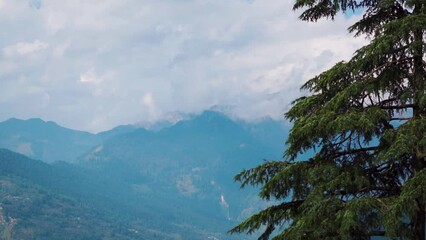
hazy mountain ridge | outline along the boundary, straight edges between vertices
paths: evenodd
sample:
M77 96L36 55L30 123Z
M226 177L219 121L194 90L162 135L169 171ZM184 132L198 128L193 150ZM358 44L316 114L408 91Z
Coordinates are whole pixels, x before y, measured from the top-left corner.
M34 175L45 175L42 179L32 178L30 181L59 193L71 196L92 206L102 202L98 207L103 209L112 208L118 209L115 214L126 216L126 224L133 224L133 229L148 236L149 232L167 236L161 239L204 239L209 236L214 236L220 239L231 239L225 233L232 226L258 209L260 204L255 192L250 190L240 191L238 184L233 181L233 176L243 169L256 166L265 159L280 159L283 151L283 140L288 132L287 128L283 123L268 119L253 123L236 121L218 112L206 111L200 115L178 122L174 125L153 131L135 127L131 125L121 126L106 132L95 134L64 129L53 123L36 120L37 124L45 125L42 131L30 131L36 127L32 121L17 120L22 124L29 122L31 127L21 129L17 127L4 131L4 122L0 124L0 135L10 137L3 139L0 146L15 144L20 141L7 142L16 131L36 143L43 142L41 149L48 152L53 148L64 149L74 148L73 154L63 151L63 158L80 166L59 162L48 165L39 161L31 168L20 173L40 172ZM71 144L82 136L88 144L78 149ZM65 139L49 144L56 138L69 138L75 141ZM37 170L39 165L46 171L42 173ZM25 165L17 168L25 170ZM54 179L55 184L49 184ZM158 239L150 237L146 239Z
M79 157L84 154L95 146L110 138L138 129L132 125L119 126L110 130L96 134L65 128L51 121L45 121L38 118L34 118L26 120L12 118L0 123L0 147L9 149L13 151L21 153L29 157L42 160L46 162L62 161L73 162Z

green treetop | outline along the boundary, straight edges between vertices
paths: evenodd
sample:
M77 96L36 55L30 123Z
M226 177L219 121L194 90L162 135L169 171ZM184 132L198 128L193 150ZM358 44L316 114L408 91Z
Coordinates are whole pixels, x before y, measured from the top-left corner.
M294 124L286 142L288 146L283 161L269 161L255 168L243 171L235 177L243 186L256 185L260 187L260 198L278 203L255 214L231 230L231 233L260 233L259 239L317 239L369 239L373 236L386 236L394 238L425 240L426 170L426 86L425 82L426 0L296 0L294 9L305 9L300 18L307 21L315 21L321 18L334 18L339 11L351 11L361 8L365 11L363 18L349 28L350 32L370 38L369 44L356 51L352 59L337 64L304 84L301 89L309 91L310 95L295 100L292 107L284 116ZM312 148L316 152L311 158L297 161L298 156Z

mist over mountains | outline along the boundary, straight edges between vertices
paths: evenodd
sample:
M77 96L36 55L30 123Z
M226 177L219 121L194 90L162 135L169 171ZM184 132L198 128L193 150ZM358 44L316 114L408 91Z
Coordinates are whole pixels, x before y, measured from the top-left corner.
M253 123L236 121L218 112L207 111L199 115L179 122L171 126L149 130L131 125L117 127L109 131L96 134L66 129L52 122L46 122L40 119L21 120L13 119L0 123L0 147L5 149L0 151L0 181L2 189L0 224L3 233L15 239L35 238L39 239L46 234L38 214L46 216L52 213L18 211L24 206L29 209L33 208L33 198L49 199L36 203L48 209L51 204L59 213L51 221L67 223L72 222L68 239L82 239L88 236L87 223L93 225L96 230L90 238L135 239L245 239L245 236L230 236L225 233L235 224L262 207L254 190L239 190L239 186L232 178L243 169L254 167L266 159L281 159L288 130L283 123L268 119ZM69 220L70 216L82 219L76 213L85 214L85 224ZM31 193L28 201L10 201L16 197L23 197L27 190ZM59 239L53 229L49 239ZM70 213L66 215L60 205Z

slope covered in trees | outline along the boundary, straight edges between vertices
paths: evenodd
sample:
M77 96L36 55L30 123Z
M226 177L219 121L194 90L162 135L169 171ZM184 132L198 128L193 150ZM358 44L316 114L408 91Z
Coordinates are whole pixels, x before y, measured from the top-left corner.
M267 208L249 218L230 231L236 233L246 232L251 233L262 228L263 233L258 239L269 239L273 234L275 239L370 239L373 235L425 240L426 170L426 106L425 51L426 5L425 0L401 0L397 1L377 0L346 1L316 0L297 0L293 9L305 9L300 18L307 21L316 21L321 18L334 18L339 11L350 11L362 8L365 12L362 19L349 28L349 32L370 38L371 42L357 51L349 61L343 61L305 83L302 89L309 91L311 95L295 100L292 107L284 116L294 124L287 141L288 146L283 161L269 161L253 169L242 172L235 177L243 185L261 185L260 197L266 200L275 199L279 204ZM316 153L312 158L296 161L296 157L310 149L315 149Z
M0 149L0 239L129 239L183 239L204 239L224 234L213 232L213 228L224 228L219 221L212 221L206 216L192 212L184 212L179 209L174 209L178 203L172 203L164 204L165 199L154 199L150 196L141 194L130 185L118 179L87 170L65 163L47 164L4 149ZM191 218L200 223L195 225L175 224L179 221L186 221ZM189 209L185 206L179 207L183 209ZM209 221L210 225L206 226Z

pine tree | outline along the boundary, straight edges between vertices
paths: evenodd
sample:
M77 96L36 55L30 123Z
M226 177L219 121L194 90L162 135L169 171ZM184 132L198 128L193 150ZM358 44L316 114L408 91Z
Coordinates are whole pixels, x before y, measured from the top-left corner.
M268 161L258 167L241 172L235 178L244 187L248 185L260 186L260 198L277 203L252 216L232 229L230 233L260 233L259 239L307 239L369 239L373 236L387 236L391 238L425 240L426 170L426 109L425 58L426 0L295 0L294 9L304 9L300 19L308 21L316 21L321 18L334 18L339 12L352 11L360 8L365 11L363 18L350 27L349 31L356 36L365 36L371 40L369 44L357 50L349 61L343 61L305 83L301 88L310 94L296 100L285 116L293 125L286 143L288 147L282 161ZM297 159L300 155L312 148L315 153L308 159Z

